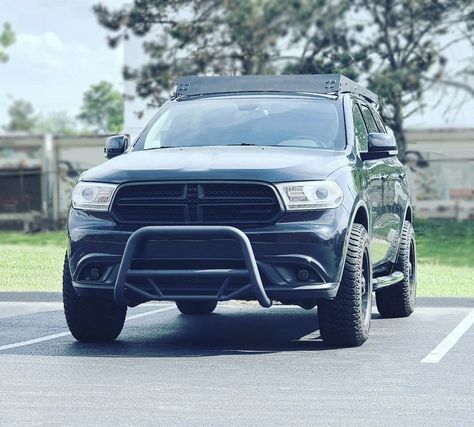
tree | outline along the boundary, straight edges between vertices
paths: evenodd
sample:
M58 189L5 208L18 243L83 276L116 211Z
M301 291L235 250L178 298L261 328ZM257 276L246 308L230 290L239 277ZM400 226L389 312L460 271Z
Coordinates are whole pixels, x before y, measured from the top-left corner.
M68 115L67 111L54 111L47 114L40 114L37 118L37 122L35 128L35 133L43 134L47 133L55 135L66 136L76 135L78 132L76 128L76 124L74 119Z
M105 133L122 131L123 125L124 103L122 94L114 88L110 82L102 81L97 84L91 86L84 94L82 107L78 118L87 124L93 127L94 131Z
M137 95L160 104L168 97L174 86L177 76L185 74L259 74L289 72L332 71L342 68L352 60L342 47L335 50L334 45L341 42L341 46L347 46L344 29L336 26L347 7L346 0L294 0L290 2L278 0L239 0L229 1L207 0L176 0L165 2L158 0L135 0L133 5L114 11L97 4L94 9L100 23L112 32L109 42L112 47L131 33L144 37L143 47L151 61L139 69L125 68L124 78L136 81ZM317 17L330 12L335 24L327 23L323 29L314 24Z
M40 113L36 116L33 106L30 102L19 99L13 101L8 110L9 122L4 128L7 132L22 132L30 134L43 134L47 133L64 136L75 135L77 132L74 119L69 116L66 111L54 111L47 114Z
M15 34L12 29L10 24L8 23L4 23L3 25L3 29L0 33L0 63L8 61L8 56L5 51L5 49L12 45L15 41Z
M424 95L429 88L441 82L447 59L442 54L444 40L455 25L463 27L459 32L460 41L472 34L474 12L471 0L291 0L224 0L134 0L132 5L114 11L97 4L94 9L100 23L112 32L109 42L112 47L131 33L143 37L143 47L150 61L139 69L125 68L124 77L136 81L137 95L160 104L170 93L178 76L185 74L340 73L352 78L365 80L374 91L380 95L385 119L393 130L400 148L400 158L404 157L405 148L404 121L408 116L423 107Z
M426 91L442 78L446 63L446 59L442 54L443 47L442 42L444 37L454 25L459 9L469 2L461 0L357 0L355 4L362 16L368 16L369 21L365 27L365 35L363 44L368 52L372 52L374 66L365 74L371 89L380 95L385 119L394 132L399 146L399 157L404 158L406 142L404 132L404 120L423 107L424 95Z
M435 80L431 79L430 81L448 89L454 89L455 92L462 92L469 101L474 95L474 4L471 0L459 1L459 8L455 10L450 21L449 34L450 36L441 48L441 52L450 49L463 49L471 53L465 64L456 70L447 73Z
M35 130L36 120L33 107L31 103L25 100L17 99L19 100L14 100L8 109L9 123L3 128L9 132L22 132L31 133Z
M283 55L282 60L289 59L284 68L284 73L305 74L340 73L352 79L357 79L361 73L370 66L371 62L365 46L360 45L357 31L352 31L349 21L352 2L343 0L318 2L317 9L311 2L304 5L298 10L298 14L294 18L295 27L292 35L291 46L299 45L298 56L291 56Z

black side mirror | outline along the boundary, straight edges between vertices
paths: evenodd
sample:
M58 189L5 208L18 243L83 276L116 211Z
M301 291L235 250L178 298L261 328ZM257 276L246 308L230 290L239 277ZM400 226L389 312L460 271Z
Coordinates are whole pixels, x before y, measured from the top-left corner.
M363 154L364 159L379 158L391 156L394 156L398 154L398 149L395 140L393 136L385 133L377 133L369 133L368 138L368 152Z
M115 135L107 138L104 148L104 154L107 159L110 159L124 153L127 149L129 144L129 140L128 136L124 135Z

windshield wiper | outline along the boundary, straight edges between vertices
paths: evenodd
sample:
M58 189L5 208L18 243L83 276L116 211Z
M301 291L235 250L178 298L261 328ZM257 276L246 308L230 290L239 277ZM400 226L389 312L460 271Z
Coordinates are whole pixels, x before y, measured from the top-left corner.
M182 148L184 147L176 146L161 146L159 147L155 147L144 149L147 150L163 149L174 148ZM226 146L256 146L257 144L242 142L244 143L229 144L224 145ZM193 148L200 147L209 147L213 145L198 145L196 146L190 146L190 148L195 147ZM221 146L219 145L214 145L217 146Z
M146 150L162 149L173 148L180 148L176 146L161 146L159 147L153 147L145 149Z

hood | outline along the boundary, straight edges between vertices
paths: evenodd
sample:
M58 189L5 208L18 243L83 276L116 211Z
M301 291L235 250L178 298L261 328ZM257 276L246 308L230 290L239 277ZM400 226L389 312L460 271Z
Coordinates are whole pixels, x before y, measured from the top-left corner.
M289 147L260 147L256 146L220 147L201 147L171 148L131 152L112 159L84 173L81 179L88 181L119 183L134 181L173 180L248 180L272 182L277 182L324 179L335 170L348 164L348 158L341 152L305 148Z

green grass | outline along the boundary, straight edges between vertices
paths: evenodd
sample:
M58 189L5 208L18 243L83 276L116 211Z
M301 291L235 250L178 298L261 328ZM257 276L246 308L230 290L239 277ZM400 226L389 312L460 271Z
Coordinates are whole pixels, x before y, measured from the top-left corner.
M414 223L417 241L418 271L418 294L425 296L474 296L474 223L469 221L457 222L446 220L419 220Z
M57 291L61 290L62 278L62 268L65 251L64 247L49 245L45 246L18 244L0 244L0 291Z
M66 232L49 232L29 234L1 231L0 236L0 291L61 291L62 279L62 267L66 245Z
M5 245L37 246L43 246L66 247L67 239L65 231L60 231L36 233L27 234L19 232L0 231L0 249Z
M457 222L441 220L420 220L415 222L415 229L417 238L418 272L418 296L467 296L474 297L474 222ZM55 232L32 234L28 235L14 232L0 232L0 291L59 291L61 287L62 266L66 243L65 232Z

